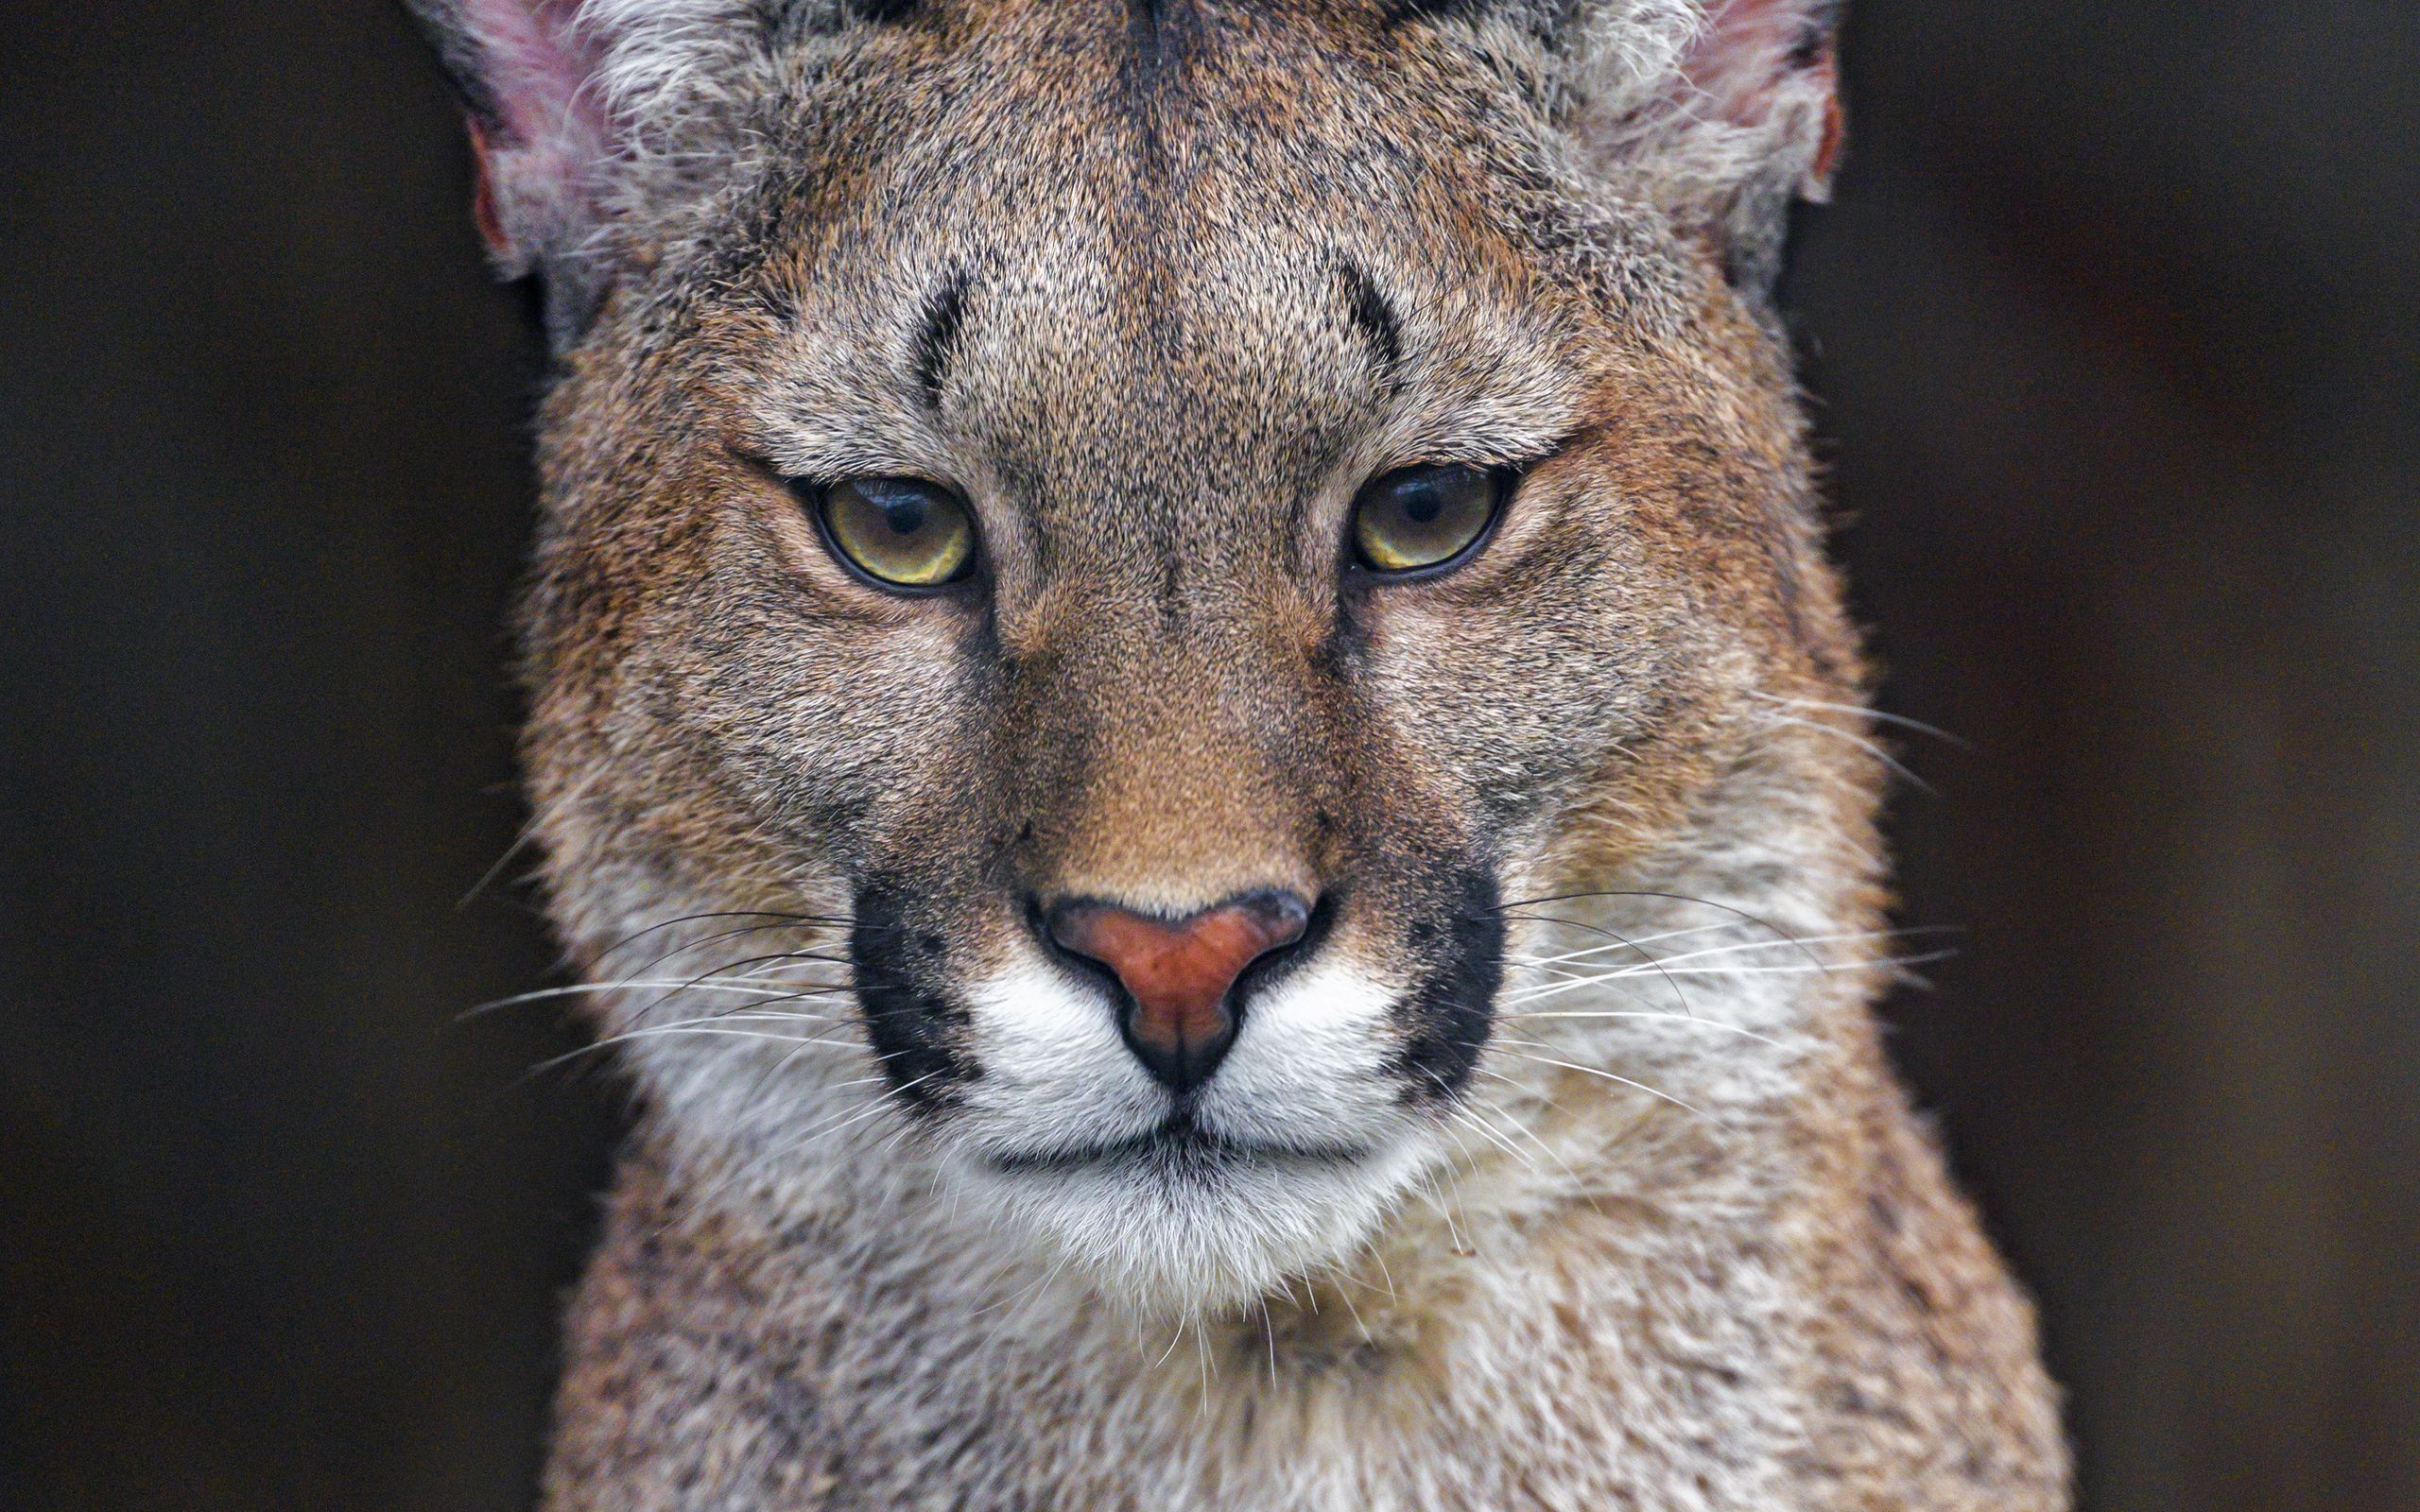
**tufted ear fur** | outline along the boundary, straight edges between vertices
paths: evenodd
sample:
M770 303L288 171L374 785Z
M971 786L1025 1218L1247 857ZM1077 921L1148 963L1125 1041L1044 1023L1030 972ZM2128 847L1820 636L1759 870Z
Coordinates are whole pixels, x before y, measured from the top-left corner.
M1835 46L1841 0L1707 0L1702 20L1657 98L1628 119L1604 123L1605 134L1652 162L1662 197L1690 230L1709 236L1721 248L1735 283L1762 291L1778 274L1789 203L1797 198L1826 199L1844 140Z
M1573 80L1577 128L1593 157L1634 177L1688 232L1718 248L1736 284L1761 294L1779 271L1789 206L1795 198L1825 198L1843 138L1834 50L1841 0L1597 0L1603 13L1579 40L1580 71ZM1654 13L1674 9L1688 12L1684 29ZM1636 72L1642 54L1659 66Z
M1472 27L1490 57L1537 59L1523 74L1537 84L1556 116L1572 129L1592 170L1664 208L1686 233L1713 245L1740 286L1762 293L1778 269L1789 205L1794 198L1825 198L1843 138L1834 46L1841 0L1409 0L1430 15Z
M548 331L560 348L579 333L610 285L615 253L612 233L624 209L647 198L639 183L656 164L697 159L696 144L670 140L681 133L706 135L714 103L732 96L750 61L763 55L773 8L744 0L404 0L435 45L465 108L477 169L474 215L498 269L510 279L537 274L544 284Z

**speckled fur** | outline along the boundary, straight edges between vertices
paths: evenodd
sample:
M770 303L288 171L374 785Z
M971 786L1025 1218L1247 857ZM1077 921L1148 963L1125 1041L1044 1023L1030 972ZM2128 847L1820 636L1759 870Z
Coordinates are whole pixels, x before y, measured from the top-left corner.
M1892 969L1875 821L1881 774L1767 284L1789 198L1821 191L1838 138L1825 7L1800 0L926 0L926 4L426 0L483 147L487 228L503 267L544 277L562 365L540 433L546 517L527 606L528 764L554 916L644 1108L571 1327L545 1503L557 1512L693 1509L1964 1509L2043 1512L2066 1505L2065 1455L2030 1316L1890 1077L1869 1013ZM1242 1157L1200 1174L1016 1175L1013 1159L1161 1115L1089 987L1036 941L1025 900L1085 892L1177 912L1268 885L1331 901L1317 950L1258 998L1203 1106L1274 1148L1331 1133L1352 1155ZM903 601L856 583L823 552L782 478L938 476L975 501L989 565L975 592ZM1438 458L1527 468L1494 540L1464 568L1425 583L1371 584L1338 570L1344 509L1361 478Z

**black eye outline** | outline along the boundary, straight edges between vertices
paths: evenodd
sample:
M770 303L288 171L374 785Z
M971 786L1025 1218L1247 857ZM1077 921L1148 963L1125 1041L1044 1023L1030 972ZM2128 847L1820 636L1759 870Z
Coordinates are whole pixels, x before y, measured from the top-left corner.
M1393 585L1426 580L1457 571L1482 553L1496 533L1522 479L1524 469L1508 465L1488 466L1451 461L1409 464L1372 475L1357 489L1346 514L1344 548L1349 574L1372 584ZM1374 490L1411 473L1460 470L1482 476L1494 491L1487 519L1475 534L1454 553L1436 561L1401 569L1382 567L1367 559L1360 543L1358 526L1364 504Z
M980 580L987 557L978 517L962 492L927 478L888 474L841 478L826 482L785 476L784 483L809 520L826 555L854 579L888 595L910 598L934 598L959 595ZM830 521L830 503L833 490L846 486L877 484L925 491L960 512L966 524L970 543L964 560L949 576L931 583L913 583L884 577L856 558L840 541Z

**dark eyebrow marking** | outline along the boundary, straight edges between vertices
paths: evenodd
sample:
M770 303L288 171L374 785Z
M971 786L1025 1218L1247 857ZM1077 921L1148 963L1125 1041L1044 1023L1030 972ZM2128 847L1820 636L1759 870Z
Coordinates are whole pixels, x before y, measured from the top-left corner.
M785 35L831 36L859 25L882 26L909 24L917 20L924 8L924 0L840 0L829 5L801 6L786 0L759 0L752 9L764 14L763 24L769 30L777 28Z
M1340 265L1351 320L1371 347L1375 369L1390 387L1399 387L1404 350L1401 324L1392 304L1358 265L1347 259Z
M1146 99L1181 77L1189 57L1201 45L1205 22L1191 0L1125 0L1128 55L1125 63L1132 92Z
M1426 20L1443 19L1473 19L1494 8L1493 0L1394 0L1382 23L1384 29L1392 29Z
M1156 74L1160 59L1162 10L1162 0L1128 0L1128 35L1137 61L1147 76Z
M913 372L919 391L927 408L938 411L950 365L957 354L963 320L969 279L962 270L952 273L928 299L913 348Z

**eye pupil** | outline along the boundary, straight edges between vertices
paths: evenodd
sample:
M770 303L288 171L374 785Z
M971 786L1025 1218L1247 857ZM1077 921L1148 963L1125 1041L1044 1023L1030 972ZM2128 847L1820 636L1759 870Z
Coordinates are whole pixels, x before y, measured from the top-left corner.
M1382 474L1365 485L1356 502L1353 529L1356 552L1362 566L1379 574L1401 575L1446 565L1469 552L1486 533L1499 508L1508 482L1502 472L1455 464L1411 467Z

